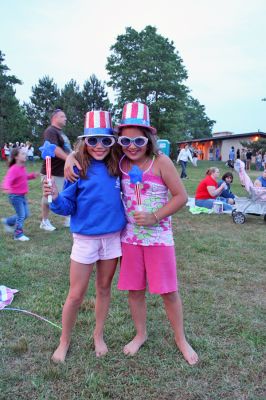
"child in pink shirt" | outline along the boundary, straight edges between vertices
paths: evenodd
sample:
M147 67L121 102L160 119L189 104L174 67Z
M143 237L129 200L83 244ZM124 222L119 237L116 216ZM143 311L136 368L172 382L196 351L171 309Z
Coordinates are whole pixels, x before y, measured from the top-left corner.
M27 154L24 148L14 148L10 156L9 168L2 184L2 189L9 194L8 195L10 204L14 207L16 214L7 218L3 218L2 221L7 232L14 232L14 240L27 241L30 239L23 234L23 227L25 219L29 216L29 209L26 197L29 189L27 180L34 179L41 174L37 173L28 173L25 166Z

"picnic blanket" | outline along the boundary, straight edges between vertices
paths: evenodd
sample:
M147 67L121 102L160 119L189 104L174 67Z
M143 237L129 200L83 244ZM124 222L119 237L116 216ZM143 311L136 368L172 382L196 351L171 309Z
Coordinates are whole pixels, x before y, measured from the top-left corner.
M186 205L187 206L189 207L189 212L191 212L193 214L202 214L200 213L209 214L214 214L214 210L213 209L209 209L204 207L199 207L195 205L195 198L191 197L189 197L187 202ZM224 214L230 214L230 216L232 212L231 210L225 211L225 210L221 213Z
M198 214L202 213L209 214L213 213L213 211L212 209L208 209L204 207L201 207L195 206L195 198L191 197L189 197L187 202L186 205L187 206L189 207L189 211L193 214Z
M209 209L204 207L192 206L189 209L189 211L193 214L202 214L200 213L210 214L214 213L213 209Z

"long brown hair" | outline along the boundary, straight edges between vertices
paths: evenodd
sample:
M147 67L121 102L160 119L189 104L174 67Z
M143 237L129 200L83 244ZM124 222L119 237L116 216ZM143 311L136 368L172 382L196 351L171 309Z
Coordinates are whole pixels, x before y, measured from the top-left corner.
M19 153L21 150L21 148L17 147L13 149L12 150L10 156L10 160L8 165L9 169L12 165L16 164L16 158L19 154Z
M84 138L81 138L75 143L74 148L76 155L76 160L80 163L81 167L80 176L83 180L87 178L87 170L89 167L93 158L88 153ZM110 149L110 153L105 157L104 161L106 164L108 171L111 176L119 176L120 174L119 165L119 161L121 157L121 151L119 146L115 143Z

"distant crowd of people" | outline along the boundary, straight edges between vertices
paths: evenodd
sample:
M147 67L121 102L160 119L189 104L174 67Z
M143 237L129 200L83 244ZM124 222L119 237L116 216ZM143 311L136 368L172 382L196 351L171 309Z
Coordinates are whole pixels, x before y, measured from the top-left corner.
M250 171L251 167L252 159L254 159L255 163L255 167L256 171L261 171L265 169L266 167L266 151L264 154L262 150L260 150L256 151L254 156L251 149L245 149L245 148L235 150L234 146L233 145L230 149L227 164L228 162L228 166L233 167L236 160L237 159L239 159L245 163L245 167L247 171Z
M12 150L18 148L24 149L26 153L27 160L31 162L35 161L34 160L34 148L31 142L30 141L26 141L26 143L16 141L15 143L10 142L8 143L4 143L4 144L1 148L1 156L2 160L4 160L8 163L9 163L11 155Z
M196 206L210 209L213 208L215 202L218 200L223 203L223 211L232 211L236 196L231 189L231 185L233 182L233 175L230 171L224 174L220 180L219 177L220 171L216 166L207 169L205 178L200 181L196 189L195 198L195 204ZM186 168L189 161L196 167L199 154L197 150L188 144L185 144L178 152L177 163L181 165L181 179L188 179ZM246 171L250 171L253 152L249 149L243 149L245 148L235 150L234 146L231 146L228 156L227 166L234 168L234 164L238 158L239 159L244 162ZM254 187L266 187L266 154L260 150L255 153L255 167L257 171L263 171L262 175L257 177L254 183ZM212 148L210 160L214 160L213 155L215 155L215 160L220 162L221 158L220 149L216 148L215 153Z
M245 167L246 171L250 171L252 162L254 164L256 171L263 171L266 167L266 152L259 150L254 153L251 149L247 149L243 148L240 151L239 147L235 152L235 147L231 145L226 163L228 167L234 168L234 164L237 159L239 159L245 163ZM188 179L186 168L189 161L191 162L193 166L197 166L197 161L203 158L203 151L187 143L182 145L182 147L178 149L177 154L177 162L181 167L181 173L180 175L181 179ZM208 159L211 161L221 161L221 151L219 147L215 148L215 150L212 146L209 150L209 155Z

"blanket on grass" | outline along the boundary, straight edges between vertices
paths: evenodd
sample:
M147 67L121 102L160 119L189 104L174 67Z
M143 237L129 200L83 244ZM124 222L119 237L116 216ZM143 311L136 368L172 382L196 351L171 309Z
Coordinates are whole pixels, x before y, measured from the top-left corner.
M209 209L204 207L199 207L195 205L195 198L189 197L187 202L186 205L187 206L189 207L189 212L191 212L193 214L202 214L200 213L209 214L214 214L214 210L213 209ZM230 210L228 211L223 211L223 214L230 214L233 212Z

